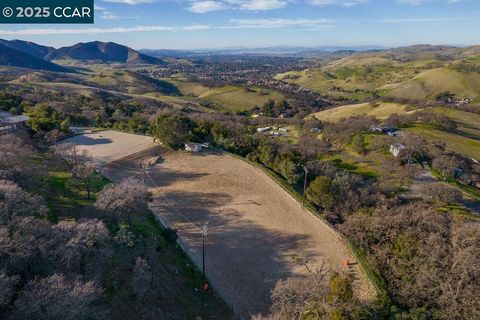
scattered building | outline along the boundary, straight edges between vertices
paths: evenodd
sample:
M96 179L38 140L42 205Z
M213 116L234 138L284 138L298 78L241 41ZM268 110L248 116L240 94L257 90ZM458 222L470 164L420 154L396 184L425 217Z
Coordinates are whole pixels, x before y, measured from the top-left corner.
M389 126L377 125L372 125L369 129L370 132L377 132L381 133L388 134L391 132L393 132L398 131L394 128Z
M401 155L402 151L406 149L406 146L400 143L394 143L396 144L392 144L390 148L390 152L396 157L399 157Z
M289 132L289 129L287 128L279 128L278 131L282 132L286 132L284 133Z
M19 115L15 116L11 114L8 112L0 112L0 134L10 133L15 131L20 130L27 128L27 122L30 118L28 116L24 115Z
M391 130L392 131L388 131L387 134L392 137L401 137L405 136L405 132L403 131L399 131L401 130L397 131Z
M186 143L185 146L185 150L189 152L192 152L197 153L202 151L202 145L198 143Z
M257 128L257 132L263 133L267 132L271 130L271 127L260 127L262 128Z

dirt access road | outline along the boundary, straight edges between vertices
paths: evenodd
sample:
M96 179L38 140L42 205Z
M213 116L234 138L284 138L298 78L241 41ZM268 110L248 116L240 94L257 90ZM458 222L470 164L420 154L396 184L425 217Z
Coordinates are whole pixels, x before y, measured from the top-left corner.
M164 223L178 231L182 245L200 269L202 265L202 244L201 229L206 221L210 224L206 245L206 271L209 281L240 318L248 319L253 315L267 312L271 304L270 293L278 281L297 276L305 276L308 270L298 262L307 260L313 269L324 261L334 270L345 272L344 259L356 262L343 240L325 223L305 210L302 206L263 171L237 158L224 154L209 152L194 154L183 152L162 154L163 162L148 168L146 178L154 197L150 207ZM122 147L125 139L111 140L114 145L107 149L88 146L79 146L88 149L94 157L103 160L108 157L114 160L102 170L105 175L116 182L131 175L143 179L144 175L139 164L152 157L152 150L139 153ZM367 300L373 299L375 290L357 263L348 268L355 276L355 291L360 298ZM111 155L117 153L108 150L123 150L136 154L119 159ZM103 137L113 137L102 133Z

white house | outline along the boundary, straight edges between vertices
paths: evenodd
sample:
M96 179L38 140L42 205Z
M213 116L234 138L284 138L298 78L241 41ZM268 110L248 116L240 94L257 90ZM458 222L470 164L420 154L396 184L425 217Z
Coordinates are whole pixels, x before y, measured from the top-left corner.
M265 127L261 128L257 128L257 132L258 132L262 133L270 131L272 128L270 127Z
M197 153L201 151L202 151L202 145L198 143L186 143L185 146L185 150L189 152L192 152Z
M392 144L390 148L390 152L396 157L400 156L402 152L402 151L406 149L406 146L400 143L394 143L396 144Z

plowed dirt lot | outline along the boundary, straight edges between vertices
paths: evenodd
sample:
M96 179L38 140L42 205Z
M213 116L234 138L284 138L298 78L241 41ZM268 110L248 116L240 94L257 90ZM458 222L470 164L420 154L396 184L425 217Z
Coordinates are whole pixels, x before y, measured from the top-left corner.
M182 245L200 269L202 265L202 242L201 229L206 221L209 229L206 245L206 273L209 281L240 318L248 319L253 315L267 312L271 304L270 293L278 281L307 275L307 269L299 263L306 260L313 269L324 261L333 270L347 272L344 262L348 258L353 264L347 269L354 274L356 295L365 300L374 298L375 290L343 241L327 224L307 211L302 206L263 171L237 158L224 154L205 152L194 154L183 152L161 152L159 148L152 150L148 141L134 136L129 138L122 135L116 141L113 134L104 135L115 144L106 149L89 145L85 146L99 162L105 163L107 158L112 160L102 172L115 182L129 176L145 177L139 164L152 157L152 153L161 154L163 159L159 164L149 167L145 176L154 197L150 207L165 224L177 230ZM71 142L84 141L79 137ZM132 145L130 141L137 141L137 145Z
M183 245L200 268L202 264L202 245L201 228L208 221L208 234L206 248L206 272L209 280L238 316L246 319L255 314L267 312L271 304L270 293L278 281L297 276L305 276L308 270L300 263L306 260L313 269L324 260L331 269L342 272L349 271L355 274L355 289L358 296L365 300L372 299L375 291L341 238L324 222L307 211L263 171L241 160L225 154L209 153L194 154L178 152L165 154L163 163L149 169L147 177L155 198L150 207L166 224L177 230ZM139 157L116 162L110 167L118 179L130 174L124 168L140 162ZM354 263L347 271L343 263L347 259ZM142 171L135 170L140 175Z

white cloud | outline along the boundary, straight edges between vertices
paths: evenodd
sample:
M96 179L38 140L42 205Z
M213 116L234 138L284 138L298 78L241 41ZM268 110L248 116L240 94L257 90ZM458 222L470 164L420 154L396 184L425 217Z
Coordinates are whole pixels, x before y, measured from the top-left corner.
M4 30L0 29L0 35L16 36L23 35L55 35L98 34L126 33L145 32L162 32L167 31L167 32L190 31L197 31L210 29L211 27L207 25L172 26L158 26L155 25L151 26L144 26L109 28L89 28L67 29L57 29L47 28L31 29L9 30Z
M231 26L221 27L224 28L274 28L297 27L322 28L329 28L334 22L334 20L328 19L233 19L229 21L233 24Z
M194 25L190 26L185 26L181 28L184 30L189 31L193 31L206 30L211 28L210 26L206 25Z
M52 35L75 34L93 34L116 33L145 32L162 31L173 31L177 30L173 27L161 26L135 26L137 27L119 28L89 28L67 29L55 29L47 28L12 30L4 30L0 29L0 34L3 35Z
M456 21L469 19L471 18L465 17L446 17L430 18L426 17L424 18L397 18L380 20L381 23L412 23L433 22L439 22Z
M457 3L469 1L470 0L398 0L396 1L401 4L414 5L412 6L422 5L431 2L444 2L454 4L452 3Z
M309 0L309 3L313 5L319 6L336 5L334 6L350 7L362 4L364 4L368 3L368 0Z
M193 2L191 6L189 8L190 11L197 13L205 13L213 11L217 11L227 9L227 7L223 2L208 0L206 1L197 1Z
M277 9L283 8L287 6L288 2L281 0L253 0L249 1L243 2L239 4L239 8L244 10L255 11L261 11Z
M157 0L102 0L106 2L117 3L121 3L131 5L137 5L141 4L152 3L156 1Z
M95 4L94 5L94 10L99 11L106 11L107 9L105 7L99 6Z
M107 11L103 11L100 16L101 19L108 20L119 20L120 18L119 16L111 12Z
M204 13L214 11L224 10L228 9L235 10L258 11L262 11L278 9L285 8L288 4L290 0L192 0L190 5L189 10L196 13Z

